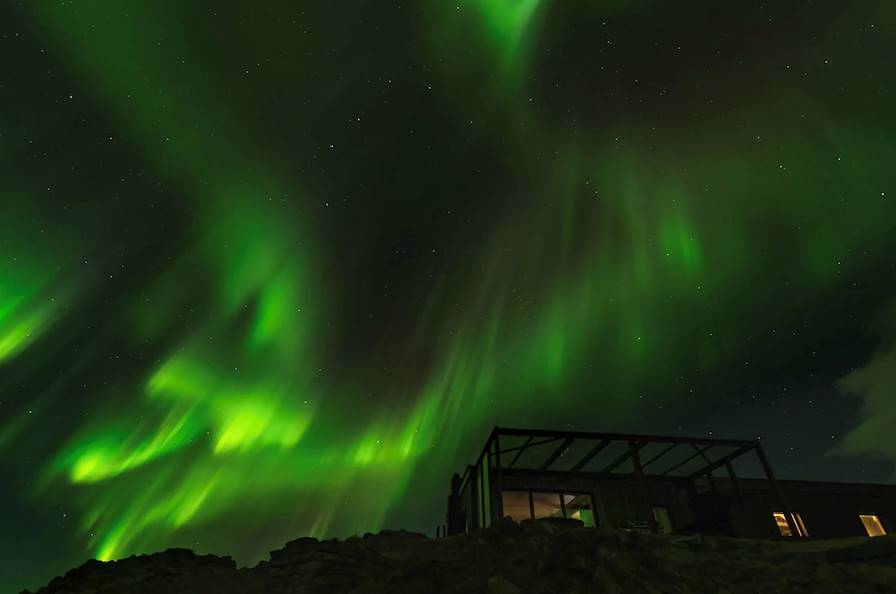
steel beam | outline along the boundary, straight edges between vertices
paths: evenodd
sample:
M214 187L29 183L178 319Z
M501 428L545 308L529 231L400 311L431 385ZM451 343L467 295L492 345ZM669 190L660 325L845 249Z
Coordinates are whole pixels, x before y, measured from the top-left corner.
M534 437L530 436L523 445L519 447L517 453L508 465L507 468L512 468L523 452L529 445L532 441ZM501 453L507 453L513 449L508 449Z
M715 445L742 446L752 442L748 440L737 440L713 438L693 438L677 436L612 433L554 430L526 429L495 427L494 431L505 436L566 438L570 437L576 439L590 439L628 441L690 444L703 445Z
M644 469L651 464L667 454L668 452L682 444L673 443L651 458L642 464L642 469Z
M581 460L570 469L571 472L577 472L586 465L604 449L612 443L610 440L602 440L595 445Z
M707 451L715 445L708 445L703 448L690 456L686 458L660 474L659 476L666 476L673 471L688 463L694 459L702 455Z
M700 470L691 474L687 478L691 480L706 474L710 474L715 470L723 466L737 458L748 453L755 448L755 444L750 444L752 445L742 447L720 458L713 462L710 462L707 466ZM703 457L708 460L705 456Z
M632 441L628 450L621 455L601 471L604 473L612 473L617 468L626 462L632 455L646 446L646 442L641 442L636 444Z
M575 438L566 438L561 444L548 458L542 465L540 469L543 470L547 470L563 453L573 442Z
M793 515L781 488L776 479L761 444L758 440L755 443L755 450L771 487L778 500L779 504L783 511L792 536L797 537L802 533L798 529L794 520Z

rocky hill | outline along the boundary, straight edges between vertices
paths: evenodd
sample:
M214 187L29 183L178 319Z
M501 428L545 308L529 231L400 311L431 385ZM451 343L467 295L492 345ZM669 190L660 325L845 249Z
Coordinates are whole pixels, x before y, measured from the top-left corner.
M508 521L482 532L437 539L402 531L388 531L340 540L296 539L253 568L237 568L231 557L200 556L182 548L105 563L91 560L40 589L39 593L93 594L266 593L399 593L403 594L472 593L497 594L545 593L751 593L896 593L896 537L842 541L769 542L716 537L669 537L585 528L570 522L538 521L518 524Z

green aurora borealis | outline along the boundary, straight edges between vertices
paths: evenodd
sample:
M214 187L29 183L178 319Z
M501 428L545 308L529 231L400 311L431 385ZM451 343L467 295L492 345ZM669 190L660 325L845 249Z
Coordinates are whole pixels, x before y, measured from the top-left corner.
M182 3L9 3L0 10L0 180L0 447L5 481L2 588L34 586L90 556L106 560L176 545L231 555L248 564L297 535L343 536L391 526L430 531L442 520L450 475L472 460L493 424L763 437L780 475L888 481L896 453L885 437L896 417L893 307L896 302L896 72L891 65L896 5L887 2L689 3L614 0L565 3L542 0L422 0L415 3L214 3L214 9Z

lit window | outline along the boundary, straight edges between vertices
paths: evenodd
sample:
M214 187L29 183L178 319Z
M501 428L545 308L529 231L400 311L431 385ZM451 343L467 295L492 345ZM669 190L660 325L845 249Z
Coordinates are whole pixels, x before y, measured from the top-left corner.
M571 495L573 494L564 494L564 499L566 514L567 517L577 519L582 521L586 527L592 527L596 525L591 503L591 496L587 494Z
M534 518L555 517L563 517L560 497L559 493L532 492L532 498L533 502Z
M781 536L788 537L792 537L793 534L787 521L786 516L783 512L773 512L773 516ZM792 513L791 518L797 530L797 536L804 537L808 537L808 532L802 519L799 513Z
M872 514L860 514L859 517L869 537L886 536L886 532L878 515Z
M509 516L517 522L531 518L531 514L529 496L529 491L508 491L502 492L503 512L503 516Z
M781 536L788 537L792 537L792 532L788 523L787 522L785 514L782 512L773 512L773 516L779 530Z

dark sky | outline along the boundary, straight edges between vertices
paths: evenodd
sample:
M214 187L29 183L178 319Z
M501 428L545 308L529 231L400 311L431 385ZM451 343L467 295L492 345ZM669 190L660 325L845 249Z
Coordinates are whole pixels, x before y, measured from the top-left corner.
M779 476L892 482L896 418L896 232L896 71L892 64L896 7L892 2L725 2L486 0L410 2L4 2L0 8L0 454L0 590L34 587L90 557L109 559L181 545L253 563L290 538L342 536L393 526L431 532L442 522L450 475L474 459L492 425L762 438Z

